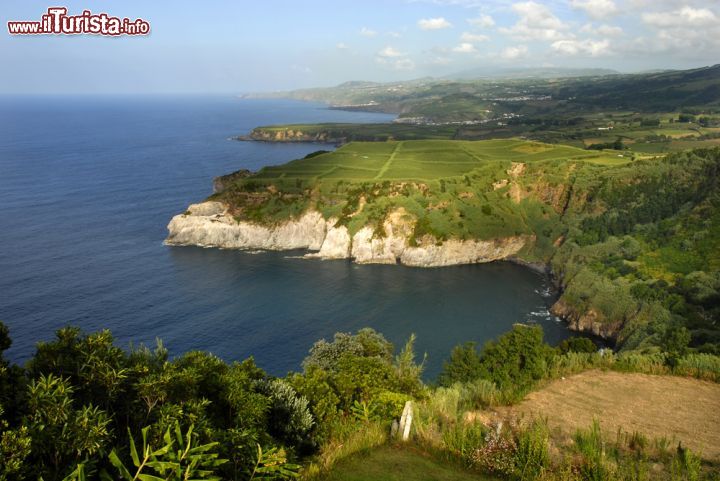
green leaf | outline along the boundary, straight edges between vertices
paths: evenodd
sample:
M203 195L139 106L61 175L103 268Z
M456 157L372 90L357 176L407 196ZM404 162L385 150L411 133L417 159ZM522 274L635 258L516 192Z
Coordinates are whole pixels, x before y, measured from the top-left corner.
M133 462L136 467L138 467L141 465L134 440L131 434L129 428L128 430L130 446L130 454ZM147 432L144 428L142 432L143 436L143 451L145 451L145 437Z
M164 479L153 475L147 474L138 474L138 479L142 481L167 481Z
M119 471L121 476L128 481L132 481L133 477L124 465L117 455L114 448L109 455L109 459L112 465Z

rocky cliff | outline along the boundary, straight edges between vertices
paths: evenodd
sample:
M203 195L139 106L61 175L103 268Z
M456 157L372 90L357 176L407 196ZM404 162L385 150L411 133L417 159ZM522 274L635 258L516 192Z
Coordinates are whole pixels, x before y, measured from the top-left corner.
M319 143L340 144L345 142L346 138L333 137L328 131L320 131L308 133L298 129L287 128L281 129L275 129L255 128L249 135L237 137L240 140L249 140L271 142L315 142Z
M351 259L357 263L401 264L419 267L434 267L495 261L511 257L532 240L531 236L515 236L489 240L465 240L451 239L440 243L430 235L411 242L414 226L414 219L401 209L389 214L381 227L381 232L369 226L363 227L352 236L345 225L338 225L336 219L325 220L319 212L309 211L299 218L270 226L235 220L228 212L227 206L220 202L210 201L191 205L185 213L174 217L168 225L169 234L166 240L167 245L194 245L208 247L279 250L304 249L315 251L306 257L325 259Z
M608 340L616 340L619 332L623 325L622 321L608 322L602 319L602 315L595 309L591 307L587 309L578 309L572 306L561 297L551 308L551 313L565 320L571 330L593 335Z

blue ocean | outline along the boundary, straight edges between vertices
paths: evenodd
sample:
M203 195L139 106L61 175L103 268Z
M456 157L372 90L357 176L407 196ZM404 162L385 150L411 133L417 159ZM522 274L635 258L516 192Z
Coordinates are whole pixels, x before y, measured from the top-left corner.
M555 343L569 334L546 310L553 299L549 280L542 274L508 263L422 269L393 266L359 266L346 261L302 260L293 252L255 253L163 245L169 218L211 194L213 177L241 169L253 170L295 159L327 146L241 142L231 139L260 125L297 122L378 122L393 119L388 115L330 110L319 104L284 100L253 100L231 97L8 97L0 98L0 319L10 327L13 344L7 354L12 361L23 362L33 354L36 341L53 339L55 330L66 325L77 325L87 332L110 328L119 346L152 344L160 337L174 356L190 350L208 350L228 361L253 357L261 367L278 376L297 369L314 341L340 331L353 331L366 326L379 330L398 346L415 332L419 354L427 353L427 378L435 377L454 344L470 341L482 343L508 330L516 322L540 322L548 340Z

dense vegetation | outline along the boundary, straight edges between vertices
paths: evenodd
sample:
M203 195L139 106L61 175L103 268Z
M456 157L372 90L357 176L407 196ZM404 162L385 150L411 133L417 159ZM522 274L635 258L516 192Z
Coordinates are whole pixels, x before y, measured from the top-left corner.
M602 368L693 376L714 381L720 380L720 358L688 351L676 358L669 354L615 356L610 352L597 352L585 341L571 341L556 349L544 344L541 328L519 325L478 352L471 346L458 347L445 365L439 389L426 386L421 379L422 365L415 361L413 336L399 353L380 333L366 328L353 335L338 332L332 341L320 340L310 350L301 371L279 379L269 376L250 359L228 364L208 353L190 352L171 360L160 342L154 351L143 347L127 352L115 346L109 331L86 335L71 327L60 330L53 341L39 343L34 357L22 368L3 360L0 372L0 480L39 479L51 480L112 479L170 480L191 479L290 479L302 474L307 479L327 474L336 462L356 452L387 443L391 421L398 418L406 401L416 400L418 413L412 436L417 445L478 471L515 479L534 479L543 474L573 472L578 476L563 479L616 479L595 472L611 473L640 466L624 444L613 455L578 442L582 457L572 461L550 460L547 429L540 423L514 425L504 431L486 423L462 421L466 411L516 401L543 380L591 368ZM675 458L666 446L645 453L670 473L674 469L701 474L700 459L688 450ZM7 329L0 323L2 350L10 346ZM600 434L593 431L576 435L592 444Z

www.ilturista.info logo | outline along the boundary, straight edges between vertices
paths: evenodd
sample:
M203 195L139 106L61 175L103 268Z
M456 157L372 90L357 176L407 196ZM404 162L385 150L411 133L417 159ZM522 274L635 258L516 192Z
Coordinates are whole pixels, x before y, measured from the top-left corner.
M94 14L85 9L80 15L71 16L67 15L68 11L67 7L50 7L42 17L40 21L8 21L8 32L13 35L31 35L54 34L74 35L79 34L89 34L115 36L126 35L147 35L150 31L150 24L141 18L135 19L113 17L105 13Z

